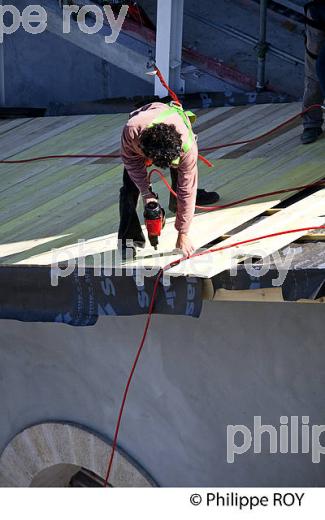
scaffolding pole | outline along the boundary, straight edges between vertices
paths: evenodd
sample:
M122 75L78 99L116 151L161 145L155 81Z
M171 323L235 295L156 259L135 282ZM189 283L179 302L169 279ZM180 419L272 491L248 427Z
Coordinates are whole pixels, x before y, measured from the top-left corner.
M3 43L0 43L0 106L5 106L5 73L4 52L4 40ZM0 7L2 7L3 2L0 0Z
M266 61L266 57L268 50L268 44L266 39L267 33L267 16L268 0L260 0L260 24L258 49L258 56L257 77L257 81L256 88L257 92L261 92L265 90L265 77Z
M172 89L178 93L183 93L185 89L185 81L181 78L182 56L183 30L184 6L184 0L158 0L157 9L157 25L156 48L156 63ZM156 78L155 85L155 96L164 97L167 95L167 91L161 84L158 78Z

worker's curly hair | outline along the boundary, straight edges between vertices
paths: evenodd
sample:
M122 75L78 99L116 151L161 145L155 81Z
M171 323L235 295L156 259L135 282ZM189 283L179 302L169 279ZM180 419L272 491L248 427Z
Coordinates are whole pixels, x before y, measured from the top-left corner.
M146 157L153 161L153 164L161 168L168 168L172 162L180 157L182 149L182 142L181 135L177 131L175 125L170 125L163 123L159 123L143 131L140 137L140 146Z

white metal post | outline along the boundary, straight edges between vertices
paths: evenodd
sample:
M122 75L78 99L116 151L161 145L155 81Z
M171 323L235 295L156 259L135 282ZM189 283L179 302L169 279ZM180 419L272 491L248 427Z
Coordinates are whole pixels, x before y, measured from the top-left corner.
M2 44L0 42L0 106L5 106L5 72L4 53L4 40ZM2 8L2 0L0 0L0 5Z
M157 11L157 24L156 47L156 63L172 89L179 93L185 92L185 83L181 77L182 55L183 29L184 7L184 0L158 0ZM155 79L155 95L161 97L165 97L167 93L166 89L162 86L158 78Z

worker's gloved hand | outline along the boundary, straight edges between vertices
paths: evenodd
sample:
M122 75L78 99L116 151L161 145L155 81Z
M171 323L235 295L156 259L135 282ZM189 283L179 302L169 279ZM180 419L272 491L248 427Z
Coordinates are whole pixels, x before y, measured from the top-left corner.
M179 233L177 241L176 246L177 249L181 249L185 257L187 257L193 254L195 250L195 249L190 239L186 233Z

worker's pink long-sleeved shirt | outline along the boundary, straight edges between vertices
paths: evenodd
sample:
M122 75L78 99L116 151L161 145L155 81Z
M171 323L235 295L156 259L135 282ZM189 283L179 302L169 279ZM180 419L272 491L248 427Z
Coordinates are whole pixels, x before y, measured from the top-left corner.
M157 102L145 106L138 110L132 113L130 118L123 131L121 146L121 156L126 169L130 177L144 196L149 190L149 181L146 163L147 158L144 155L140 147L139 139L141 134L162 112L166 110L166 105L162 103ZM194 215L198 178L198 170L197 166L198 154L198 147L195 139L190 151L186 153L182 152L180 163L177 168L178 174L178 190L177 213L175 226L178 231L182 233L188 233ZM183 143L189 142L189 130L181 117L176 113L165 119L163 123L175 125L177 131L181 134Z

